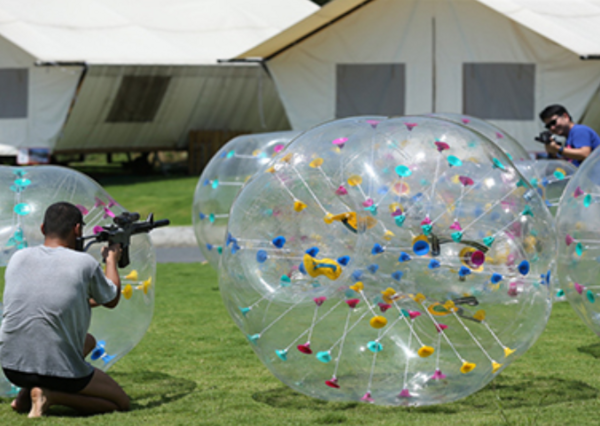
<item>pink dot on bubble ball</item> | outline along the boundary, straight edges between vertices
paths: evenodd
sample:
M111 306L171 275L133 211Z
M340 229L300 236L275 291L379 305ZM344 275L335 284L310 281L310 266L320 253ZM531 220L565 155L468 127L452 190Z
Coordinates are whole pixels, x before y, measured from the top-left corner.
M464 186L470 186L474 184L474 182L470 177L464 176L459 176L459 180L462 184Z
M435 143L436 147L439 152L450 149L449 143L448 145L447 143L440 141L436 141Z
M347 137L343 137L341 138L333 139L332 144L337 145L341 145L345 144L348 140L348 138Z
M274 146L274 152L277 153L281 152L285 146L286 145L281 144Z
M473 252L471 256L471 264L476 267L478 267L482 265L485 261L485 254L481 251L477 251Z

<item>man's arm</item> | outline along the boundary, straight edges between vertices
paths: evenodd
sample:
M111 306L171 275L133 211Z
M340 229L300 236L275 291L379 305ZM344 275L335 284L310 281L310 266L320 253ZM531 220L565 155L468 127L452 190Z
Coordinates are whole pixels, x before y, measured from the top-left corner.
M580 161L584 160L591 154L592 150L590 146L585 146L578 148L562 147L554 141L546 145L546 149L549 154L557 155L558 154L565 158Z
M120 278L117 267L122 250L119 244L113 244L102 249L102 257L105 259L106 265L105 275L116 285L117 289L116 297L110 302L103 304L104 307L111 308L116 307L119 302L121 294L121 285ZM94 307L99 305L92 299L90 299L90 306Z

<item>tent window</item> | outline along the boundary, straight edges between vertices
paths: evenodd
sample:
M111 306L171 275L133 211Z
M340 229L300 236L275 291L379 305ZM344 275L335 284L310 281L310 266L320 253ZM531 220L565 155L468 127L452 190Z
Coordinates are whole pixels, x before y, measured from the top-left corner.
M28 107L28 68L23 69L0 69L0 119L26 118Z
M336 117L340 118L352 116L373 114L384 115L403 115L405 102L405 64L337 64L336 75Z
M533 120L535 115L534 108L535 74L535 64L482 63L463 63L463 113L485 119L510 120Z
M117 94L107 118L106 122L118 123L119 122L152 122L160 106L169 84L170 80L170 76L124 76L122 80Z

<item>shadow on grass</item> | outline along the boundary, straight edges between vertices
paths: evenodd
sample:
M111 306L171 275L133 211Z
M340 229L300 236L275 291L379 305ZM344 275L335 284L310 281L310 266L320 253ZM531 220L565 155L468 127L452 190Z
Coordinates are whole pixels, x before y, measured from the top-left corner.
M583 382L550 377L542 377L528 380L499 376L496 380L478 392L462 400L448 404L406 408L407 411L426 414L454 414L462 412L477 410L486 411L497 411L499 397L504 410L527 408L535 408L573 401L579 401L598 398L599 391ZM285 387L278 388L254 394L252 399L276 408L321 410L342 412L365 404L354 402L343 403L337 402L329 402L311 398Z
M592 356L595 358L600 358L600 343L584 346L577 348L578 351Z
M194 392L197 386L196 382L162 373L149 371L140 371L133 373L120 373L116 372L110 374L115 380L125 388L131 398L131 411L135 411L151 409L157 407L176 401ZM51 407L48 413L49 416L72 417L86 417L68 408L67 407Z
M115 373L110 375L118 382L122 383L129 392L131 399L131 409L134 411L155 408L178 400L192 393L197 387L196 382L183 378L171 376L164 373L149 371L140 371L133 373Z

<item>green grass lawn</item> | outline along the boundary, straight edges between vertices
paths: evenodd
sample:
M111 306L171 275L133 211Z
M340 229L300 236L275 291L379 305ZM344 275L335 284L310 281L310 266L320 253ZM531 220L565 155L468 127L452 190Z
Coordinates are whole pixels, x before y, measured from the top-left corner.
M126 154L114 154L112 163L107 163L104 155L94 154L87 156L85 162L72 162L68 165L74 169L86 174L103 186L105 190L127 210L138 212L145 218L149 213L154 213L156 219L169 218L173 226L188 226L192 224L191 214L194 192L199 176L188 176L182 167L174 168L165 175L157 168L146 174L135 174L129 169L123 166L127 160Z
M153 212L155 219L170 218L172 226L190 226L192 222L192 206L195 188L199 177L191 176L146 176L125 175L121 176L114 176L98 177L97 180L112 197L128 210L138 212L145 218L149 213Z
M132 412L89 417L77 417L67 409L53 408L49 416L34 423L53 425L274 425L311 425L315 424L368 425L585 425L600 424L599 404L600 375L596 373L600 355L600 341L578 319L567 303L556 304L546 331L532 349L510 366L485 389L463 400L450 404L417 408L382 407L359 403L330 403L309 398L290 390L271 375L254 354L246 340L225 312L218 289L217 276L209 265L191 264L158 265L155 317L148 332L140 344L109 372L132 398ZM12 413L6 398L0 405L0 425L32 424L25 416Z

